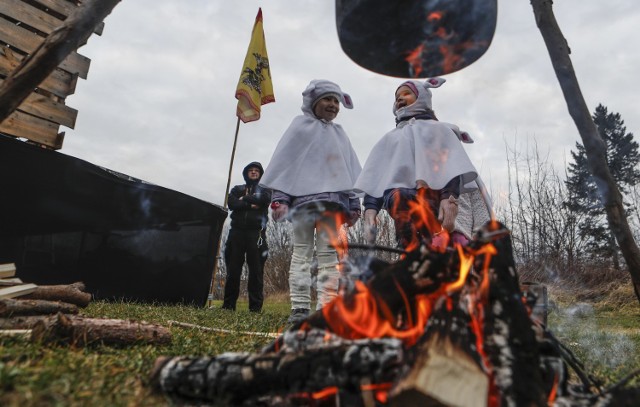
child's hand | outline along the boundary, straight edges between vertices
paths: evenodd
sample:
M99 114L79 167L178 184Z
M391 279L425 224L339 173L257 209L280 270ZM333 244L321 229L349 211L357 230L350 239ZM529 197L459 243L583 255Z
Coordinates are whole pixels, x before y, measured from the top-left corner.
M441 223L443 228L450 232L454 230L454 224L458 211L458 203L456 198L451 195L448 199L444 199L440 201L440 203L438 219Z
M271 206L272 210L272 219L276 222L281 222L285 220L289 208L287 204L277 202L273 202Z

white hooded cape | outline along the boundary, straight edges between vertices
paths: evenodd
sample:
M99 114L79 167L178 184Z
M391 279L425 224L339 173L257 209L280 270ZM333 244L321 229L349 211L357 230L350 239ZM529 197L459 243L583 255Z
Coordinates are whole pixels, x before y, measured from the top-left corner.
M410 119L385 135L373 148L354 187L355 192L363 192L376 198L382 197L385 190L393 188L416 188L418 181L424 181L430 189L440 190L454 177L462 175L462 185L472 182L477 176L476 170L468 157L453 128L458 128L453 125L433 120L420 120Z
M260 182L263 187L281 191L291 196L302 196L328 192L342 192L351 193L353 186L361 171L361 166L357 156L341 125L316 118L312 111L313 102L324 94L335 93L339 95L342 103L351 109L351 102L349 96L343 93L338 86L330 81L312 81L303 94L303 115L295 117L279 142Z

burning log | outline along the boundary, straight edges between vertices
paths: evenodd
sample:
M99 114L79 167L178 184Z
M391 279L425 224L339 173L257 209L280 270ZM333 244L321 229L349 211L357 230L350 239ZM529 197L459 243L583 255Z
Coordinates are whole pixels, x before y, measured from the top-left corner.
M77 305L56 301L34 300L23 300L5 299L0 301L0 317L24 316L31 315L43 315L60 313L69 314L78 314L79 311Z
M69 285L45 285L39 286L30 294L21 297L25 299L56 301L60 301L76 305L83 308L87 306L90 302L92 297L91 294L84 292L86 286L81 282L77 282Z
M583 382L583 394L574 397L568 386L567 364L574 368L579 365L538 319L531 317L533 298L522 293L518 279L508 231L496 222L489 222L468 247L438 252L431 250L427 243L406 254L402 260L391 264L373 259L359 274L356 266L352 272L353 280L342 295L286 332L259 354L226 354L209 358L171 358L159 360L152 379L156 387L172 397L192 402L227 401L235 405L263 405L267 406L314 405L320 399L329 405L370 406L376 405L479 406L547 406L560 399L566 405L582 406L585 399L613 406L601 392L591 394L587 375L577 372ZM308 338L320 338L328 343L321 346ZM330 403L327 395L335 397L334 403ZM346 355L366 355L353 358Z
M95 343L101 343L109 345L125 345L137 343L146 343L160 345L171 343L171 334L167 328L159 325L141 322L112 319L89 318L59 313L53 316L40 316L20 317L0 319L0 329L32 329L32 340L46 342L67 343L76 346L83 346Z
M340 398L345 405L362 405L364 394L374 397L369 392L375 392L378 385L385 390L401 368L403 351L400 341L392 338L371 340L351 341L332 335L323 330L312 329L307 331L287 331L283 337L283 348L277 352L266 352L255 355L247 353L227 353L214 357L179 357L159 359L151 380L160 390L180 401L201 401L246 406L263 405L270 400L295 404L296 399L316 400L333 397Z

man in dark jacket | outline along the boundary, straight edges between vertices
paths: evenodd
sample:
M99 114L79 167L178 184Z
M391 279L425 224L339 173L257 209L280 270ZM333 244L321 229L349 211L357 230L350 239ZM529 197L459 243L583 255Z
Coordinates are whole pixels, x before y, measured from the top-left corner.
M271 191L261 187L258 184L264 172L262 165L258 162L252 162L243 169L243 176L246 184L234 186L229 194L228 201L229 208L232 212L230 216L231 222L225 249L225 259L227 275L222 309L235 310L240 288L240 280L245 259L248 266L248 284L249 310L253 312L260 312L263 304L263 275L264 265L268 256L268 249L266 239L266 231L268 208L271 201Z

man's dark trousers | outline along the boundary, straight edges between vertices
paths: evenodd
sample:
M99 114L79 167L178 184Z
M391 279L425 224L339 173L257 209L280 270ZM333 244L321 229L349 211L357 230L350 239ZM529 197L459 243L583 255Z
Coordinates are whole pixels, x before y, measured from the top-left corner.
M248 284L249 310L256 312L261 311L263 303L263 282L264 264L267 258L268 252L264 231L259 230L230 228L225 249L225 255L227 279L226 278L224 301L222 308L235 310L237 300L239 296L241 275L246 255L246 261L248 268Z

